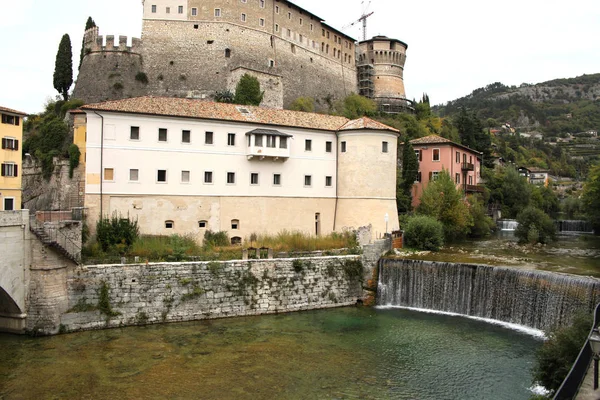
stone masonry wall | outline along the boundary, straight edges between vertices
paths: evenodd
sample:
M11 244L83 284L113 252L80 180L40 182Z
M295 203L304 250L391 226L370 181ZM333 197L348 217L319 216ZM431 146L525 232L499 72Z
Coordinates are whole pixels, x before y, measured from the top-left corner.
M69 311L60 315L60 331L72 331L151 323L176 322L216 318L277 313L352 305L362 298L362 273L355 268L362 265L361 256L333 256L313 258L188 263L87 266L81 266L68 271L66 282Z

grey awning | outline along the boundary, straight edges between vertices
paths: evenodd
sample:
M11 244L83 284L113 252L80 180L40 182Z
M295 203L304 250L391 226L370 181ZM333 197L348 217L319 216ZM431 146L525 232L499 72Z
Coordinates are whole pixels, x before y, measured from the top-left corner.
M246 135L268 135L284 137L293 137L293 135L287 134L281 132L276 130L266 129L259 128L246 133Z

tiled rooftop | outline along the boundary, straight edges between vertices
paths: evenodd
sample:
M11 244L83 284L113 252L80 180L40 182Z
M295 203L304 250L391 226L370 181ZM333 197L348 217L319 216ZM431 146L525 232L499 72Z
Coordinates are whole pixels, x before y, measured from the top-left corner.
M295 111L212 102L204 100L163 97L146 96L135 98L111 101L83 106L81 109L86 110L107 111L138 114L220 120L240 122L247 122L259 124L334 131L353 129L366 129L398 131L395 129L366 117L351 121L344 117Z
M483 154L476 150L470 148L461 144L456 143L450 140L437 135L430 135L425 137L411 140L410 143L413 145L417 145L440 144L448 144L456 146L472 152L476 154Z
M27 113L19 111L1 106L0 107L0 111L24 116L28 115Z

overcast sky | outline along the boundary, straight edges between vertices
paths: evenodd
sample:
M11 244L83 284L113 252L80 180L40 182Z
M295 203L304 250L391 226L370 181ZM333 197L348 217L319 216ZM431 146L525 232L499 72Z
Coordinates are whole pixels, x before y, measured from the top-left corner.
M375 12L368 20L368 37L380 34L399 39L409 44L404 78L408 98L418 98L426 91L433 104L439 104L468 94L475 89L497 81L510 85L542 82L550 79L600 73L600 0L506 0L500 1L478 0L430 0L426 1L372 0L367 10ZM46 100L57 95L52 83L55 56L62 35L67 32L72 39L75 70L78 61L84 25L88 16L92 16L100 28L100 33L141 37L142 0L0 0L0 74L1 80L0 105L30 113L41 111ZM296 4L325 19L328 24L340 29L358 19L369 1L357 0L295 0ZM345 32L357 39L363 39L357 24Z

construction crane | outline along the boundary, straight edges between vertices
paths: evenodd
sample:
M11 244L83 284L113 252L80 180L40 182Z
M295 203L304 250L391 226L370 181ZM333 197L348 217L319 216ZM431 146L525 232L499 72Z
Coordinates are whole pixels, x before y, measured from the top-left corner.
M358 23L362 22L363 32L363 40L367 40L367 18L368 18L374 14L374 12L369 12L368 14L368 9L371 3L371 1L370 0L365 8L364 6L363 12L360 18L357 20L343 27L342 30L348 29ZM364 5L364 0L360 3Z

